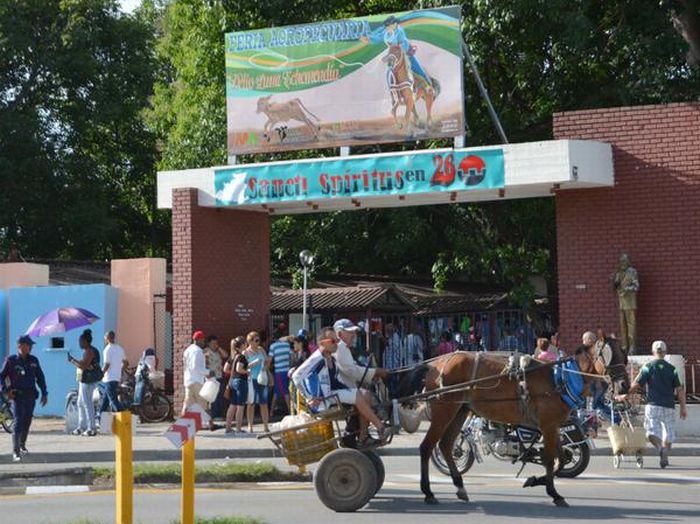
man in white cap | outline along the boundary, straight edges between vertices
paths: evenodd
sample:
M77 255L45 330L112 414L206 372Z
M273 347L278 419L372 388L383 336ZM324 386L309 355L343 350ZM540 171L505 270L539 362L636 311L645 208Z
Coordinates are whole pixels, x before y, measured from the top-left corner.
M356 343L357 333L360 328L347 319L340 319L334 323L333 329L339 339L338 344L338 350L334 355L338 368L340 381L350 388L362 387L371 383L374 378L387 378L388 372L382 368L373 368L362 366L356 363L353 357L350 348Z
M350 348L356 343L357 333L360 328L347 319L340 319L334 323L333 328L338 340L337 345L337 351L332 355L335 361L338 369L338 379L352 391L357 392L359 388L367 387L375 379L382 379L388 377L388 372L383 368L372 368L368 366L361 366L354 360ZM373 422L371 418L369 422Z
M685 419L687 415L685 396L685 391L675 367L664 359L667 349L665 342L658 340L652 343L652 353L656 359L644 365L627 394L617 396L616 400L626 400L628 395L638 392L642 387L647 386L647 404L645 408L645 417L644 426L649 440L659 452L661 469L668 466L668 454L675 436L674 428L675 416L675 402L674 395L678 395L681 419Z

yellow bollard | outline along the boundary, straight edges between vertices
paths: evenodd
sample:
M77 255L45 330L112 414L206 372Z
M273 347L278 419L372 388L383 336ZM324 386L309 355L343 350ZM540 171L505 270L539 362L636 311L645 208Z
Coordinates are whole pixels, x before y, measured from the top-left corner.
M114 415L112 431L116 438L116 524L132 524L133 520L133 471L132 448L132 426L131 413L128 411L122 411Z
M195 476L195 440L193 436L191 439L185 442L182 448L182 486L181 509L181 524L194 524L194 510Z

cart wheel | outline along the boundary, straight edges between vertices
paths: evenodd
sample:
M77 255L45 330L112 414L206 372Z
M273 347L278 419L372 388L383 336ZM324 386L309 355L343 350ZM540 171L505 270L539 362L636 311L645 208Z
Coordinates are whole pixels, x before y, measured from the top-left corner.
M354 449L342 448L328 453L320 462L314 474L314 484L317 495L324 505L337 512L353 512L362 507L372 498L378 485L377 472L372 460L366 455Z
M382 488L385 478L385 468L381 459L376 452L369 450L361 452L370 459L375 469L377 478L376 487L374 495Z
M636 463L638 468L643 468L644 462L643 456L641 452L637 452L636 455Z
M618 454L617 454L613 456L613 464L614 468L619 469L621 464L621 456Z

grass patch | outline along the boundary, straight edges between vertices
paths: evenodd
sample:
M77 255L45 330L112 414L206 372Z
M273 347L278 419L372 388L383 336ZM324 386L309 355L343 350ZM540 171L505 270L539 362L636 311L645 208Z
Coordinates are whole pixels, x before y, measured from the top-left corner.
M263 521L249 517L216 517L212 518L195 518L195 524L264 524L264 521ZM180 524L180 520L173 520L170 524Z
M293 472L287 472L281 471L271 464L267 463L260 463L256 464L226 464L222 465L214 464L195 467L195 480L199 483L240 482L304 481L310 481L310 475ZM134 484L157 483L179 483L181 479L181 465L178 463L148 464L134 464ZM113 482L115 473L113 468L96 467L92 469L96 482L102 484Z
M265 522L260 520L249 517L217 517L211 518L197 517L195 520L195 524L265 524ZM72 521L67 524L104 524L100 521L85 519L80 519L82 520ZM180 520L172 520L170 524L180 524Z

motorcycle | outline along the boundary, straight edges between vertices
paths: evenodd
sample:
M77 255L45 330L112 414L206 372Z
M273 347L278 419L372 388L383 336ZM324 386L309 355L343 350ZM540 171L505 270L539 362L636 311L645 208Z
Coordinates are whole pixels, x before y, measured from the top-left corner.
M542 464L541 455L543 444L539 430L527 427L495 423L470 415L467 419L454 444L453 455L459 473L463 474L471 468L475 460L481 464L485 455L493 455L497 460L515 462L529 463ZM577 418L572 418L559 428L563 455L563 463L556 476L564 478L573 478L584 472L590 462L591 446L587 431L597 423L594 414L586 417L583 423ZM441 473L450 475L448 466L437 445L431 457L432 462Z

